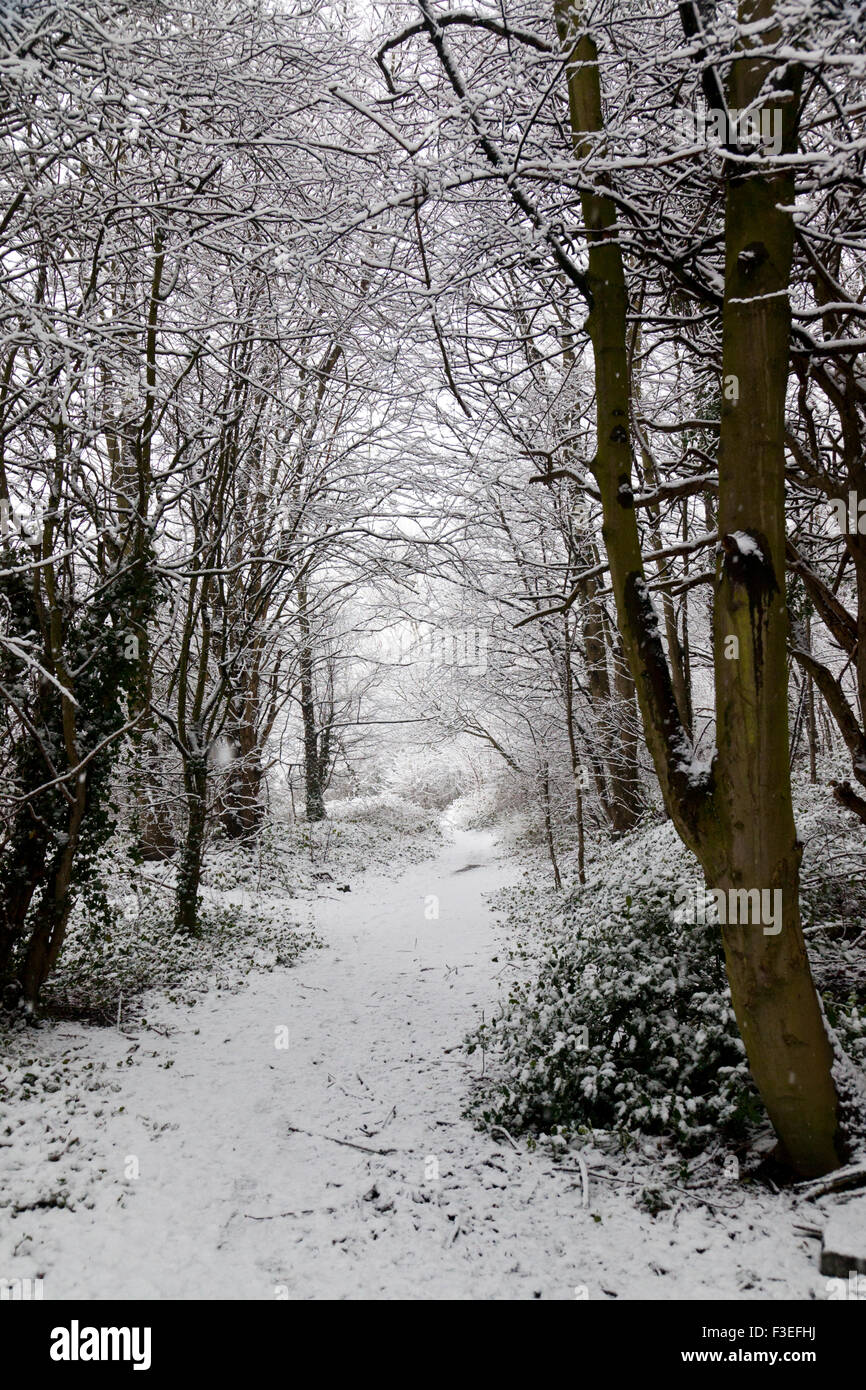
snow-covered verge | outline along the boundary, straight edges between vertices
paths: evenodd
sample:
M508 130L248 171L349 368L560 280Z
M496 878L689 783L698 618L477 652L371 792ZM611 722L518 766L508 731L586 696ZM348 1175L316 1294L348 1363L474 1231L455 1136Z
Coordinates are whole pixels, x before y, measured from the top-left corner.
M540 890L532 877L506 905L512 959L519 969L500 1010L472 1035L470 1046L487 1054L487 1069L478 1102L485 1120L546 1136L552 1148L600 1131L607 1142L640 1134L671 1136L686 1153L701 1151L721 1137L741 1137L760 1112L728 993L718 927L705 923L684 926L676 898L683 875L672 826L662 824L634 837L593 867L586 884L561 895Z
M339 882L318 881L309 920L325 944L289 968L249 972L244 990L213 988L194 1004L149 998L146 1027L87 1027L69 1021L14 1036L3 1066L5 1093L0 1130L0 1276L44 1278L45 1298L576 1298L827 1298L829 1282L818 1273L816 1242L799 1227L817 1227L826 1198L814 1204L694 1160L690 1167L654 1140L623 1149L617 1137L598 1133L565 1154L479 1127L465 1112L485 1059L461 1046L467 1031L490 1015L514 978L506 924L490 908L492 894L512 894L522 874L511 853L500 858L490 833L456 831L433 858L405 866L402 875L371 873L340 895ZM589 1187L585 1205L580 1160L586 1165Z
M470 1047L484 1051L488 1065L475 1102L484 1120L541 1136L552 1148L600 1131L606 1137L665 1136L690 1155L715 1142L719 1169L725 1161L720 1140L742 1156L765 1127L762 1107L753 1086L731 1006L713 901L707 902L698 865L668 823L652 824L621 841L594 845L584 886L578 883L567 845L562 848L566 892L554 892L541 862L504 901L514 979L501 1008L470 1036ZM803 917L816 982L838 1045L852 1149L859 1158L864 1145L863 1123L866 1052L866 937L861 933L863 833L838 807L826 786L799 786L799 827L805 843Z

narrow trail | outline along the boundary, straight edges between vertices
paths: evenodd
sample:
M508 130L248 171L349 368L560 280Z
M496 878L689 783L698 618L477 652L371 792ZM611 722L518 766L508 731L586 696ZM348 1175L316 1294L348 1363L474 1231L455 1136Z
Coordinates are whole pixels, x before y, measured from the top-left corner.
M502 1135L490 1138L461 1116L477 1054L468 1059L458 1046L475 1019L494 1005L506 958L486 895L517 876L483 832L457 832L442 853L398 878L366 876L344 894L325 884L313 918L327 946L304 956L294 968L255 975L238 994L209 993L193 1011L166 1003L152 1018L170 1029L170 1037L143 1033L141 1049L127 1067L128 1040L105 1029L104 1055L123 1085L101 1119L102 1167L92 1210L29 1212L25 1221L45 1266L47 1298L575 1298L575 1287L585 1285L589 1297L808 1297L814 1273L794 1238L767 1242L760 1206L736 1213L684 1212L674 1225L638 1212L611 1187L595 1186L588 1211L581 1207L579 1179L555 1172L546 1153L516 1152Z

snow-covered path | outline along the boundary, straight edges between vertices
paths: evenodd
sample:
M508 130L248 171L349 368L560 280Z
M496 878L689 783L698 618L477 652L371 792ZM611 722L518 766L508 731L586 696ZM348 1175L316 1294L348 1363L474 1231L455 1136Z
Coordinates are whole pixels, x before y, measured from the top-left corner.
M802 1239L792 1235L790 1211L771 1210L766 1198L751 1198L735 1212L696 1210L653 1220L611 1185L594 1184L589 1210L581 1209L579 1180L556 1171L544 1152L527 1153L477 1131L462 1115L472 1066L458 1046L475 1018L495 1005L499 974L507 969L486 895L516 875L516 868L498 859L488 834L458 831L443 853L396 879L367 876L346 893L324 884L315 919L327 947L306 954L293 969L258 974L237 994L209 993L193 1011L167 1004L149 1017L168 1030L168 1037L145 1031L138 1046L111 1030L73 1030L98 1047L121 1086L95 1113L100 1173L92 1173L92 1207L21 1211L15 1218L18 1254L45 1273L45 1298L572 1298L582 1284L590 1297L808 1297L823 1288Z

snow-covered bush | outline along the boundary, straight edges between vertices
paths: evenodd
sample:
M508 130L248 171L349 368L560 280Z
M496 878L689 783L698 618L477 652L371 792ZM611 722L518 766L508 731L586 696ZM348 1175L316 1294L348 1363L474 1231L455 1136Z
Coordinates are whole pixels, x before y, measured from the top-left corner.
M123 1017L137 1011L144 992L156 988L190 1003L215 978L235 988L251 970L291 966L304 950L318 943L313 932L288 919L283 903L262 898L252 906L206 903L201 913L201 934L189 937L173 928L173 905L169 897L147 895L142 910L127 914L115 908L110 924L101 918L96 925L85 911L75 914L61 959L45 990L44 1011L50 1016L77 1016L97 1022L114 1022L122 996Z
M541 813L530 802L525 784L514 777L507 781L503 778L483 785L456 799L448 809L447 816L450 823L462 829L485 829L495 825L500 837L509 830L526 839L530 838Z
M327 802L327 813L330 820L338 824L357 823L375 827L412 833L422 833L434 828L437 819L433 809L390 792L385 792L374 795L360 796Z
M286 891L280 856L266 834L263 838L261 867L247 849L248 873L243 872L243 854L234 844L221 845L207 863L211 882L204 885L200 933L191 936L174 930L174 865L169 862L142 867L136 863L131 838L116 833L96 858L92 877L74 905L60 958L44 989L44 1012L49 1016L74 1016L105 1023L115 1021L122 995L123 1018L138 1010L144 992L157 988L191 1002L215 980L235 986L252 970L292 965L302 951L317 943L314 933L300 926ZM235 889L239 882L248 884L241 903L231 901L225 889Z
M413 750L403 750L382 773L381 784L383 789L397 798L424 808L441 811L466 790L472 778L464 752L457 741L447 741L442 744Z
M825 991L823 998L826 1013L837 1039L847 1056L866 1073L866 1007L861 994L858 998L852 991L847 998L837 999Z
M866 851L862 822L834 801L830 784L848 775L845 754L840 752L822 765L819 783L812 784L804 778L795 779L794 792L798 831L804 845L801 879L801 913L814 978L830 1023L841 1046L853 1062L866 1070L866 953L863 926L866 910Z
M686 1149L697 1148L712 1135L738 1133L761 1113L732 1011L717 926L685 924L677 907L676 888L696 883L694 871L669 825L656 828L612 852L596 865L591 881L572 895L559 922L546 928L534 978L515 982L500 1016L487 1021L467 1040L470 1052L482 1047L488 1055L476 1103L485 1122L550 1134L588 1128L673 1136Z
M305 832L303 827L286 828L266 820L258 837L252 842L231 839L221 835L212 838L203 861L202 886L218 891L230 891L236 888L260 888L293 896L297 888L301 874L298 866L299 842Z
M443 836L438 812L418 805L394 794L386 792L326 802L328 819L313 826L299 824L296 828L299 868L302 872L305 859L309 869L328 870L350 881L363 872L391 872L426 859L441 847Z

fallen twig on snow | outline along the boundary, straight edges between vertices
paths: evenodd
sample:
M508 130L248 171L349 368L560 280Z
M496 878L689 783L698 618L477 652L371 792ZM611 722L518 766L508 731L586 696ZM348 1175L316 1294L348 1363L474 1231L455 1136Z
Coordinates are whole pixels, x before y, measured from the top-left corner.
M589 1177L586 1163L581 1154L577 1153L574 1156L579 1166L577 1169L571 1168L566 1168L556 1165L552 1171L578 1175L581 1177L582 1195L581 1207L587 1207L589 1202ZM627 1179L615 1177L604 1173L599 1173L598 1176L607 1177L614 1181L626 1181Z
M299 1133L314 1138L325 1140L342 1146L346 1146L367 1153L385 1156L399 1152L399 1150L392 1148L383 1149L379 1148L374 1148L332 1136L316 1133L291 1125L287 1127L289 1133Z
M635 1183L641 1179L624 1176L609 1174L603 1171L594 1169L593 1176L602 1180L624 1183ZM550 1171L553 1173L562 1173L582 1176L579 1168L568 1168L557 1165Z
M288 1211L266 1215L243 1214L245 1219L260 1221L265 1221L287 1217L297 1217L314 1215L319 1214L334 1214L338 1209L335 1207L328 1207L324 1208L304 1209L300 1211Z
M361 1126L362 1131L369 1137L373 1137L384 1129L397 1115L397 1108L395 1104L391 1109L385 1119L380 1123L376 1129L371 1129L364 1125Z
M810 1182L798 1184L796 1189L799 1195L805 1200L812 1200L819 1196L853 1187L866 1186L866 1164L847 1165L816 1183Z
M495 1125L490 1128L489 1133L491 1137L497 1132L502 1133L508 1140L516 1152L520 1152L519 1147L506 1129L500 1125Z

